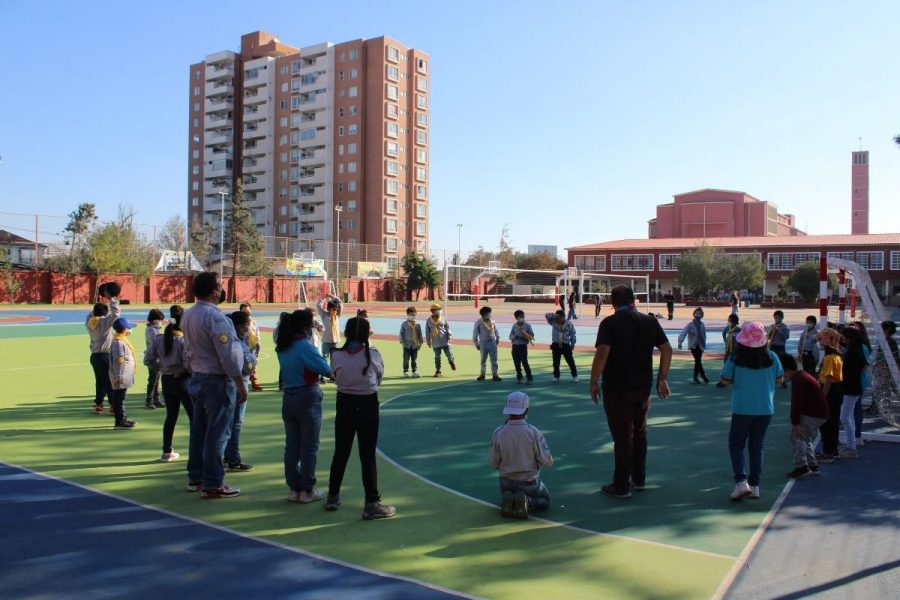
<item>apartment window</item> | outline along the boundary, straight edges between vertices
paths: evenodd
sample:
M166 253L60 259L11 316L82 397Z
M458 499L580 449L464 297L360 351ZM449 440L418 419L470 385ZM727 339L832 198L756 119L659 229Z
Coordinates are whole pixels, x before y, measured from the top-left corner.
M198 149L194 149L192 152L192 158L194 159L198 159L199 157L199 151Z
M200 170L199 166L195 165L192 168L192 174L194 175L198 175L200 171Z
M193 181L192 184L192 190L194 191L198 191L199 189L199 182L197 181Z
M285 163L288 161L288 155L286 152L282 152L281 154L280 152L280 162Z
M427 204L419 202L415 202L415 218L427 218Z
M316 128L309 128L300 130L300 140L307 140L314 139L316 135Z
M338 149L338 155L343 155L344 153L344 144L339 144Z
M197 197L192 197L192 198L191 202L193 207L195 207L199 206L199 198Z
M288 75L289 73L289 65L286 64L281 67L280 72L281 75Z
M351 124L349 125L348 126L348 135L356 135L358 131L358 126L355 124Z
M358 76L358 69L354 67L349 69L349 78L352 79L356 79Z
M200 78L200 71L194 71L193 75L195 80L199 80Z
M287 101L286 100L282 100L279 102L279 106L281 110L287 109L288 105Z
M423 185L416 185L415 188L416 199L427 199L427 186Z
M347 150L348 154L355 154L357 153L358 145L355 143L349 143L347 146Z
M357 162L353 161L354 162L348 162L347 167L347 172L349 173L353 173L357 172Z
M391 81L399 81L399 71L398 67L391 65L387 65L386 70L386 78Z
M416 131L416 144L421 145L427 145L427 133L423 131Z
M861 251L856 253L856 262L858 263L864 268L871 271L876 270L884 270L884 251Z
M291 108L294 109L298 109L301 105L301 97L299 96L295 96L291 98Z
M427 74L428 70L428 66L427 61L419 57L416 62L416 67L418 72L425 74Z
M356 86L351 86L348 91L348 96L351 97L357 97L358 95L358 87Z
M195 127L195 128L199 126L199 119L195 117L195 118L192 119L192 126Z
M613 272L618 271L652 271L654 268L654 254L612 254L611 269Z
M339 107L338 112L339 117L343 117L345 113L344 109L343 107Z
M681 255L679 254L659 254L659 271L677 271L677 262Z
M399 61L400 53L398 49L392 46L387 46L387 59L390 61L395 63Z
M294 131L290 132L290 141L291 145L295 145L299 143L300 135L298 131Z
M399 134L399 127L397 123L387 122L386 125L386 133L387 137L397 138Z
M398 175L399 169L398 162L391 160L385 160L385 171L387 175L394 176Z
M195 86L193 89L193 95L196 96L200 96L200 89L202 89L198 86Z
M354 230L355 228L355 220L353 219L347 219L346 224L346 229L350 230Z
M398 240L395 238L386 238L385 243L385 248L386 252L397 252L398 246Z
M299 126L301 122L301 115L295 114L291 116L291 126L294 127L299 127Z
M290 152L290 162L294 163L299 161L301 155L299 150L297 149L292 149Z
M397 195L399 192L399 183L395 180L385 180L385 189L387 194L393 195Z
M339 193L344 191L344 185L342 182L338 182L337 185L337 190Z
M397 219L391 218L387 218L385 221L385 229L386 233L397 233L398 229L398 223Z
M416 76L416 89L422 92L426 92L428 88L427 85L427 78L420 76Z
M351 60L357 60L358 58L358 49L353 49L348 51L348 59Z
M288 194L287 188L280 188L279 191L279 198L286 198Z
M339 163L338 168L338 172L339 174L343 174L345 170L345 168L344 163Z
M398 150L399 146L396 142L386 141L385 155L394 157L398 156Z
M417 181L427 181L427 169L423 167L416 167L415 172L415 177Z
M399 116L399 109L397 105L388 102L385 106L385 113L388 118L397 119Z
M771 252L767 254L767 271L793 271L799 263L812 261L817 263L820 259L820 253L816 252L798 253L773 253Z
M288 142L288 137L285 133L285 135L281 135L279 139L279 145L286 145Z
M416 94L416 106L418 109L427 110L427 96L420 94Z
M338 127L338 136L344 136L345 127L342 125Z
M427 114L420 112L416 112L416 122L418 127L427 128L428 123Z
M354 116L358 114L357 107L354 105L350 105L348 109L348 115L350 116Z
M281 92L283 93L287 93L289 88L287 87L289 86L288 82L283 82L281 85Z
M393 100L399 100L399 90L398 86L391 84L386 84L385 89L385 94L388 99Z
M247 80L254 79L258 78L259 74L259 68L253 68L251 69L246 69L244 72L244 79Z
M423 164L427 162L427 151L423 149L416 148L415 153L415 159L417 163L421 163Z
M287 216L287 207L286 205L282 205L279 209L279 212L281 216Z
M286 117L281 117L279 120L279 125L282 127L287 127L288 125L288 118Z
M196 102L193 105L193 110L194 112L198 112L200 109L200 103Z
M348 200L347 203L347 210L351 211L355 211L357 208L357 201L355 200Z

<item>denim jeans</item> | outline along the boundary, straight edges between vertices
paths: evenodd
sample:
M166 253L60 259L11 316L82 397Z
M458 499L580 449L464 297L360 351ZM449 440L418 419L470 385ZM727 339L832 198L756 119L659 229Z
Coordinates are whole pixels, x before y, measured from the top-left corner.
M527 482L500 477L499 482L501 494L507 490L514 493L520 490L525 492L527 499L529 509L537 511L545 510L550 507L550 495L548 490L539 477Z
M577 370L572 353L572 346L567 344L553 343L551 346L553 370L553 377L558 379L560 376L560 361L561 357L564 357L573 377L577 377Z
M102 406L104 402L104 397L108 397L112 404L112 395L111 397L112 388L109 373L109 353L92 353L90 356L90 361L95 377L95 405Z
M232 422L235 408L234 399L231 390L236 385L228 376L221 375L193 373L188 384L188 391L194 401L194 412L191 425L187 468L189 483L201 482L203 490L214 490L223 486L224 472L222 459L229 428Z
M328 342L322 341L322 354L325 358L329 358L334 350L337 346L337 343L332 342Z
M188 376L177 377L163 374L161 378L162 392L165 400L166 416L163 427L163 444L162 449L163 453L173 452L172 444L174 431L182 405L189 419L189 427L193 416L193 402L187 391Z
M498 373L498 360L497 355L498 351L497 344L492 341L487 343L483 342L480 343L480 371L481 375L485 375L486 371L486 364L489 357L492 375L496 376Z
M286 388L283 395L282 414L285 431L284 467L286 483L292 491L310 491L316 485L316 461L322 418L322 405L323 395L320 387L316 384L297 388Z
M452 363L454 359L450 345L440 347L433 347L434 354L435 358L435 368L437 372L441 371L441 353L443 352L446 356L448 361Z
M643 485L646 479L647 433L647 420L650 404L650 390L603 390L603 404L614 445L615 468L613 478L613 484L620 489L630 489L630 481Z
M347 463L353 447L354 437L358 438L358 452L361 465L362 479L366 502L378 502L380 498L377 483L376 452L379 428L379 403L377 394L365 395L355 395L338 392L336 402L335 433L335 450L331 464L329 482L329 495L339 495Z
M763 450L765 434L773 415L754 415L732 414L729 436L729 449L735 482L747 481L750 486L759 486L763 459ZM749 446L749 476L745 468L744 451Z
M242 462L239 446L243 422L248 402L237 405L236 400L237 391L236 386L232 386L229 392L231 396L231 400L235 403L234 417L230 426L224 453L224 457L225 463L235 465Z
M532 374L529 362L528 361L528 348L527 344L514 344L512 347L512 357L518 381L522 379L522 371L523 368L528 381L532 381Z
M417 373L417 360L419 349L417 348L411 348L403 347L403 372L406 373L409 371L410 363L411 361L412 371L413 373Z
M856 407L860 405L860 395L844 395L840 410L840 422L844 429L846 436L846 447L851 450L856 450L856 441L857 433L854 414Z

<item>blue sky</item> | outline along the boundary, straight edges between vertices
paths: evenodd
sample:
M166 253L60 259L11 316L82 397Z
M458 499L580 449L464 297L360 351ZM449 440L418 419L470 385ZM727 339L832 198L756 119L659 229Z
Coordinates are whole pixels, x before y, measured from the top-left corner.
M900 195L900 151L890 139L900 132L900 84L897 42L898 2L488 2L267 2L250 5L245 2L0 2L0 43L6 66L0 73L0 211L65 215L81 202L95 202L102 218L113 218L120 203L134 206L142 223L161 223L186 209L188 65L219 49L238 49L240 35L258 29L276 33L283 42L298 46L388 35L431 54L431 248L457 248L457 223L463 223L462 248L495 247L506 223L513 246L524 250L528 243L564 247L627 237L646 237L646 221L674 194L707 187L741 190L777 204L811 233L849 233L850 153L861 146L870 151L871 232L898 232L896 208ZM12 219L0 214L0 227Z

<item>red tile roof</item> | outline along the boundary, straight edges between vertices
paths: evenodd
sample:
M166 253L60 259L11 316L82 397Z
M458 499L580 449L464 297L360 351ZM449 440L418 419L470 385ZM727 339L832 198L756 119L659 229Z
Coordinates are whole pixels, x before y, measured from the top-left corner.
M837 247L841 246L894 245L900 246L900 233L866 234L786 236L716 238L664 238L642 239L625 239L566 248L570 251L601 250L657 250L690 248L705 243L711 246L732 249L767 249L783 247Z

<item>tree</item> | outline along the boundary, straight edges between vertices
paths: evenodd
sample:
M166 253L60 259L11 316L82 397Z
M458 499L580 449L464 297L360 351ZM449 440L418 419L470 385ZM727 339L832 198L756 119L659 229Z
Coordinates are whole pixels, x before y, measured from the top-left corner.
M763 285L764 275L762 264L758 256L748 255L732 256L721 252L714 255L712 279L714 289L735 290L750 290L759 288Z
M65 303L68 291L74 284L72 277L83 270L85 266L85 247L87 234L94 225L97 219L94 203L80 203L76 210L69 214L69 220L63 231L64 237L64 243L70 247L68 260L58 259L47 265L51 271L55 270L66 274L69 285L63 288L63 303Z
M403 269L407 276L406 283L406 291L415 292L415 299L417 302L421 290L426 287L431 291L440 284L440 274L433 260L427 257L411 252L404 257L402 263Z
M86 266L96 274L98 281L106 275L121 273L130 273L138 280L146 283L153 271L152 252L150 245L135 228L133 222L134 213L130 208L120 207L118 220L93 229L87 237Z
M896 145L900 146L900 135L896 135L895 137L894 135L893 141L894 141Z
M216 228L212 223L204 222L196 213L192 219L190 226L188 247L191 252L206 269L210 269L211 264L210 259L217 243L216 236Z
M788 289L799 294L802 300L808 303L816 301L818 298L820 289L819 264L817 261L806 261L798 264L793 271L782 284L785 284ZM828 286L829 290L833 289L837 287L837 280L833 273L828 275Z
M259 232L253 219L252 209L245 203L242 184L239 178L235 184L225 237L225 242L232 254L233 261L232 273L243 275L268 275L271 270L265 256L265 240Z
M497 259L501 262L500 266L504 268L509 268L514 266L515 256L515 251L510 244L509 239L510 237L508 224L504 224L501 233L499 241Z
M715 249L705 243L695 249L683 254L678 258L677 267L681 286L692 293L695 297L700 296L706 296L714 288L713 275L715 265L716 253Z
M180 215L176 215L167 220L159 236L158 243L163 250L168 250L175 251L181 259L182 265L186 265L186 252L188 248L188 233L187 226L184 220Z
M527 254L517 254L515 258L515 268L519 269L540 270L564 270L568 266L565 262L547 252L540 253L531 255Z
M497 253L487 250L483 246L479 246L475 251L469 254L469 255L463 264L473 266L487 266L490 261L498 260L498 256Z
M0 248L0 281L5 291L10 304L15 303L15 297L24 285L22 281L13 272L12 265L9 261L8 251L4 248Z

